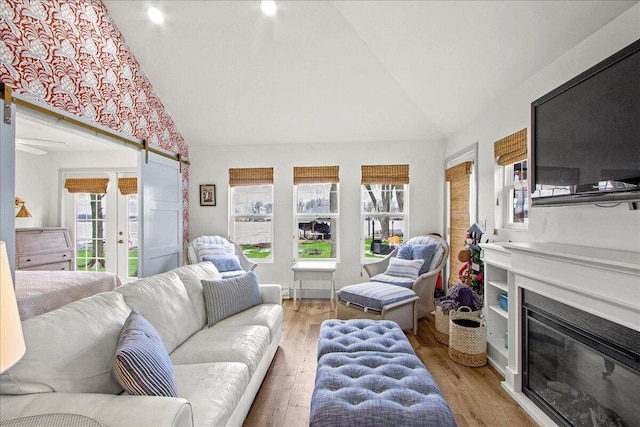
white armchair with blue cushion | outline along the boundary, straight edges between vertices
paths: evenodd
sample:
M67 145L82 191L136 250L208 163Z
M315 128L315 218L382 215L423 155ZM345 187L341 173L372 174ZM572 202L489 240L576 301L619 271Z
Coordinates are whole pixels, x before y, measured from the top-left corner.
M190 242L186 252L188 264L195 264L205 261L209 261L214 264L223 277L231 277L236 276L248 271L254 270L257 266L257 264L248 259L239 245L232 241L219 236L200 236Z
M412 238L405 242L381 260L362 265L370 278L368 282L343 287L337 293L338 306L337 315L338 319L364 318L394 320L404 329L412 329L417 334L417 320L435 311L434 292L439 274L446 263L449 253L449 246L446 241L437 235L426 235Z

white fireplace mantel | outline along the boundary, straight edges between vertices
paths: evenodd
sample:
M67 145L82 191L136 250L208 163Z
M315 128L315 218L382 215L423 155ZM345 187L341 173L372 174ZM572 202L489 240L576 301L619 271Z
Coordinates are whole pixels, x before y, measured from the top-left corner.
M509 272L509 354L503 386L540 425L556 425L552 420L522 393L522 339L521 290L526 289L635 330L640 331L640 252L630 252L552 243L500 243L510 255L511 265Z

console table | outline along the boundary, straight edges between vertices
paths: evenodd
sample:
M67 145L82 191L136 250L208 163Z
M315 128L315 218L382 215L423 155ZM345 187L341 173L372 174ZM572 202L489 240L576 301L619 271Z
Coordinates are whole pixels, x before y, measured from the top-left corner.
M294 307L295 309L297 298L297 286L296 282L300 282L300 288L302 291L302 284L303 280L325 280L331 282L330 296L331 306L332 310L334 307L335 281L336 262L312 261L301 261L296 263L291 267L294 274Z

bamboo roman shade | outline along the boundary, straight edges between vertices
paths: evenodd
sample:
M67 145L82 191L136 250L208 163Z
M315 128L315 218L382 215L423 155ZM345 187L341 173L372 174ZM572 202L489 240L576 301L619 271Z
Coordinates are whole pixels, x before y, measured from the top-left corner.
M71 193L83 193L102 194L106 194L109 180L108 178L66 178L64 187Z
M137 194L138 190L137 189L137 177L125 177L118 179L118 187L122 195L126 195Z
M450 272L448 281L449 287L453 286L459 282L459 271L463 264L457 257L458 252L464 248L467 230L470 225L469 203L470 195L470 176L472 169L473 162L464 162L445 170L445 178L450 184L450 199L449 203L450 209Z
M497 159L498 165L503 166L519 162L527 159L527 127L494 143L494 155Z
M313 166L311 167L294 167L293 176L293 181L294 185L302 184L323 183L339 183L339 166Z
M409 184L409 167L408 163L403 165L365 165L361 166L361 185L376 184Z
M231 187L240 186L245 186L269 184L273 184L273 168L234 168L229 170L229 184Z

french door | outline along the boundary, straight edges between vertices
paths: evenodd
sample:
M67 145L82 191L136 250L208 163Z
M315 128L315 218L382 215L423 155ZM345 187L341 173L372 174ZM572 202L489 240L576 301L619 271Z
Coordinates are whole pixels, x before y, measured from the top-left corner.
M139 277L138 248L138 198L136 173L131 171L93 171L63 172L63 201L62 205L64 225L68 227L75 245L75 269L79 271L105 271L118 275L122 282L127 282ZM129 191L121 184L125 181L129 182ZM93 185L96 181L105 184L100 188Z

